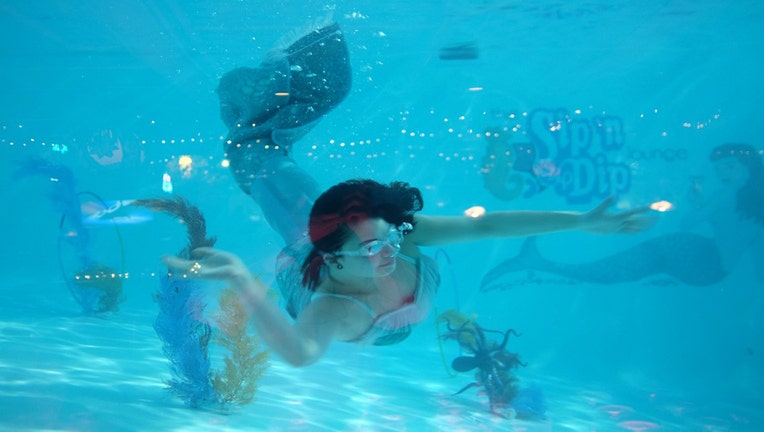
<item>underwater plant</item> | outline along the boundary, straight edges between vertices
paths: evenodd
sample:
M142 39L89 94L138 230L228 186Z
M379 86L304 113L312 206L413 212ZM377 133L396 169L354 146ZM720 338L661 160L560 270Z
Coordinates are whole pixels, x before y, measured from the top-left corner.
M212 332L210 324L199 319L202 315L205 306L200 296L197 282L168 274L161 278L159 291L153 296L160 309L154 323L154 328L162 343L163 353L170 363L172 377L166 383L171 391L191 407L198 408L214 403L216 399L209 377L211 368L208 352Z
M34 176L49 179L48 196L55 209L61 213L57 251L59 265L62 275L71 294L86 315L118 311L118 306L124 299L122 295L123 282L122 273L115 269L92 258L91 253L91 236L83 221L80 199L80 195L90 195L105 206L104 201L97 195L91 192L77 192L75 176L72 170L67 166L50 162L40 157L34 157L24 160L15 172L15 179ZM62 248L66 242L73 248L81 269L72 275L65 270L62 257ZM114 226L122 256L122 267L124 267L124 255L119 227Z
M511 372L519 366L527 366L520 359L518 354L507 351L506 346L511 335L520 336L512 329L502 332L483 328L473 320L454 310L448 310L437 317L436 324L445 323L447 331L440 335L440 339L456 341L466 354L453 359L451 366L456 372L466 372L475 370L475 381L458 390L455 395L460 394L471 388L483 388L489 399L489 405L492 412L498 415L505 416L511 415L521 417L532 417L540 415L545 411L543 398L537 389L531 387L525 391L519 387L519 379ZM500 342L488 339L486 334L494 334L503 335Z
M251 402L257 389L256 382L266 370L269 356L268 351L260 350L257 340L247 335L247 316L240 298L234 289L229 288L221 291L219 302L221 311L216 320L220 332L215 335L215 340L218 344L227 349L228 353L224 360L225 365L224 369L213 373L212 380L212 385L216 392L218 402L223 405L229 404L242 406Z
M258 339L247 333L247 316L242 301L233 289L222 289L219 300L220 311L211 323L204 316L205 303L201 292L202 282L182 274L174 274L169 271L161 280L159 290L154 297L160 309L153 327L163 344L163 352L170 362L172 377L167 383L170 390L191 407L198 408L217 406L223 409L251 403L257 388L256 383L267 367L268 352L261 349ZM185 222L188 236L188 244L177 256L193 260L193 251L200 247L212 247L216 239L206 237L206 222L200 210L179 196L173 199L148 199L135 201L131 204L167 213ZM214 342L227 350L222 371L213 370L209 354L210 342Z

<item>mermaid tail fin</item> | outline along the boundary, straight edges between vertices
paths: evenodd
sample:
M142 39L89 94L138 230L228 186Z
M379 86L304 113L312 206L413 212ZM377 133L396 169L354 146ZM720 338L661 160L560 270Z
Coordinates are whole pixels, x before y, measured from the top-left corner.
M320 193L318 183L288 157L292 145L310 131L320 119L340 103L349 93L352 79L347 46L338 24L328 24L324 22L299 34L291 35L272 51L258 68L239 68L222 76L218 89L222 119L229 128L229 135L225 147L232 171L239 186L255 200L262 209L269 224L290 244L305 234L311 206Z
M542 269L548 265L548 261L542 257L537 247L537 240L535 236L526 238L521 247L520 252L516 256L502 262L489 271L483 278L481 282L481 291L489 291L497 288L496 285L502 284L501 279L505 278L507 274Z
M552 262L540 256L532 239L527 240L518 256L502 262L487 273L481 284L481 291L487 291L512 285L507 283L506 275L523 270L538 270L550 274L561 276L569 280L600 284L612 284L637 281L650 277L668 276L672 279L692 286L705 286L716 283L725 277L727 273L722 265L718 247L715 240L691 233L679 232L661 235L641 242L631 247L591 261L576 263Z
M533 265L533 263L537 263L544 260L541 255L538 249L537 244L537 237L533 236L526 238L521 247L520 253L518 254L517 259L521 262L527 265Z
M221 79L217 90L220 98L221 118L230 130L225 151L236 154L235 149L247 146L247 142L265 140L264 146L254 146L252 151L271 150L273 144L286 155L293 144L310 131L320 119L340 103L350 91L352 80L348 49L339 25L335 23L319 28L314 28L292 42L285 48L278 47L271 52L258 68L239 68L225 74ZM248 170L252 174L258 170L258 161L251 158ZM259 161L265 160L272 153L266 151ZM245 192L249 192L250 187L240 183Z

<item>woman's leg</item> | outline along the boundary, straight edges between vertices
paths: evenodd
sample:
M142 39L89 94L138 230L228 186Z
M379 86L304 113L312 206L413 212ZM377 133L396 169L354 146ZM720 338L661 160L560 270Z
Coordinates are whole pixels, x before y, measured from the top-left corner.
M230 130L224 147L233 175L240 187L258 203L270 225L290 244L304 236L311 207L321 191L316 181L289 157L292 145L310 131L320 119L340 103L349 92L351 85L351 72L347 47L342 33L337 23L312 28L289 40L270 52L258 68L238 68L221 77L218 89L221 107L221 118Z

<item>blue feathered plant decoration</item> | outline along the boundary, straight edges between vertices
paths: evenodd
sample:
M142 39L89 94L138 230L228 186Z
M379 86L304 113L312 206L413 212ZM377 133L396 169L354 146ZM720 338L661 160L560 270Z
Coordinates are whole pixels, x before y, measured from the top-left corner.
M90 233L84 225L79 196L84 193L91 195L103 203L99 196L89 192L77 193L74 172L65 165L52 163L40 157L33 157L24 160L15 172L14 179L36 176L47 178L49 182L48 195L52 204L62 214L59 226L58 255L61 272L72 295L86 314L116 311L123 300L122 293L122 274L111 267L96 261L91 257L91 240ZM81 269L72 276L65 271L61 255L62 243L67 243L73 248L79 262ZM121 236L115 224L115 229L121 246Z
M160 309L154 323L154 329L162 342L163 352L170 362L172 378L166 382L170 390L183 400L188 405L195 408L207 405L215 400L214 391L208 377L210 373L210 362L208 354L208 347L211 337L211 326L201 319L205 307L198 293L199 283L169 273L161 278L159 291L153 296Z
M220 312L215 319L217 331L213 332L212 327L204 316L205 303L201 291L202 282L184 275L168 271L167 275L162 277L159 290L154 297L160 309L153 326L162 342L164 354L170 360L172 377L167 383L170 389L189 406L199 408L217 405L224 409L234 405L243 405L251 401L256 390L256 382L267 367L268 352L260 350L258 340L247 335L247 317L242 302L232 289L223 290L219 301ZM188 244L177 256L192 260L195 248L215 246L215 238L206 238L206 222L200 210L180 197L172 199L158 199L136 200L133 204L164 212L179 218L187 225ZM210 341L216 342L229 352L224 359L225 366L222 371L212 370L209 354Z

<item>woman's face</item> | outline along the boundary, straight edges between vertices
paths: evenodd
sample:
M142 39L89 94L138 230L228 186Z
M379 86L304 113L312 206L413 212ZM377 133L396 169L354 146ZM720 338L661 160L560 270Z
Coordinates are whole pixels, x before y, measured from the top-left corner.
M380 277L392 274L396 268L396 257L400 249L400 244L404 239L396 227L380 218L362 220L350 226L353 233L336 254L338 263L342 264L345 274L361 277Z
M712 164L719 180L725 185L738 189L745 185L749 178L749 169L734 156L719 158Z

